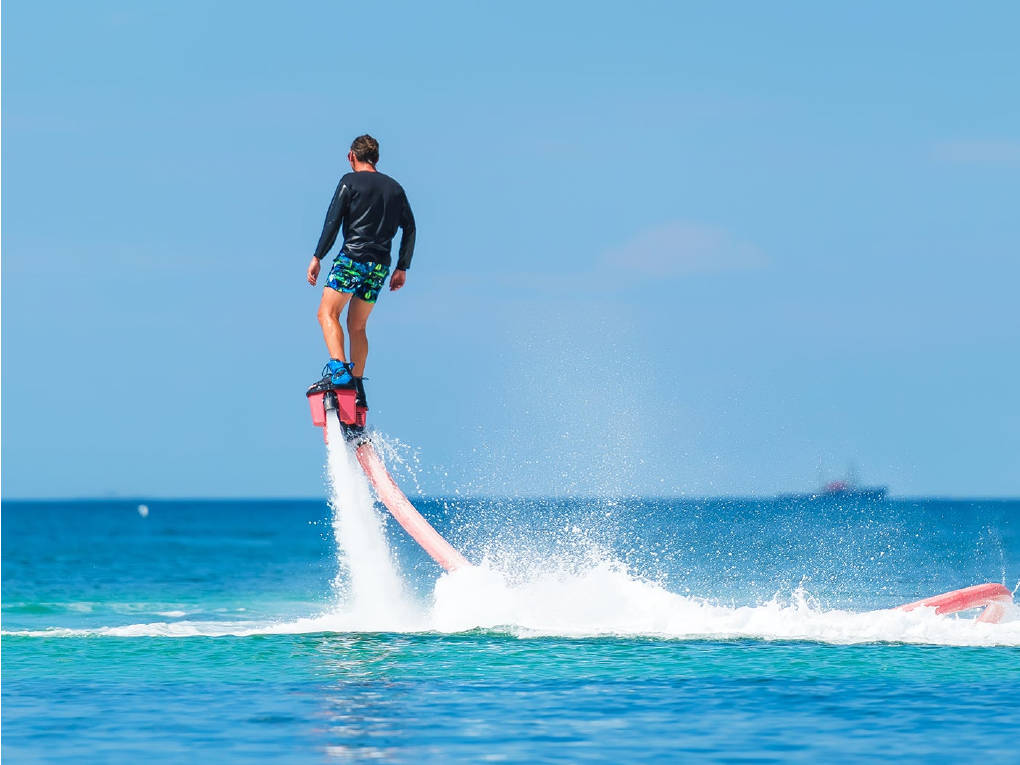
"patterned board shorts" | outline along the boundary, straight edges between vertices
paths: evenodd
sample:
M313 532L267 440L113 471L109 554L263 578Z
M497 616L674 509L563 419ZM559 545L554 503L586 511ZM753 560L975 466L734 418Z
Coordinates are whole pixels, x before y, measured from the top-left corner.
M342 293L352 293L363 301L374 304L382 289L389 271L389 267L376 263L364 263L355 261L342 253L337 256L325 286Z

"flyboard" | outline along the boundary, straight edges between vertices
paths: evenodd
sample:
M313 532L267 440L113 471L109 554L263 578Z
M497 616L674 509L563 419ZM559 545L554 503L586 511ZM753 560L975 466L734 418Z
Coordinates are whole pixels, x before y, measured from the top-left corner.
M469 567L470 563L440 535L412 505L389 474L373 445L366 429L368 407L362 378L354 378L353 382L343 385L334 385L325 379L309 388L306 394L310 406L313 425L323 428L324 438L328 444L327 418L336 417L346 441L354 447L358 460L381 502L410 536L441 566L448 571Z
M357 458L379 499L402 527L438 564L448 571L471 567L470 563L439 534L413 506L389 474L373 445L366 429L368 407L362 378L354 378L353 382L345 385L334 385L326 380L310 387L306 394L310 407L313 425L324 428L324 439L328 442L327 418L336 417L346 441L355 448ZM975 621L986 623L1000 623L1007 607L1013 603L1012 592L1002 584L987 583L949 592L900 606L896 610L907 612L920 608L933 608L936 614L951 614L969 610L982 609Z

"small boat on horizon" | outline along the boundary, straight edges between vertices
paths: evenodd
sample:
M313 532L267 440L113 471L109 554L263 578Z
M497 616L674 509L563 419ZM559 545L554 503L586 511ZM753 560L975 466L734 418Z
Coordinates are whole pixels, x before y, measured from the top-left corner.
M857 485L852 468L847 478L826 482L819 490L808 493L781 493L777 495L778 499L818 500L841 499L881 501L886 498L889 487L876 485L871 486Z

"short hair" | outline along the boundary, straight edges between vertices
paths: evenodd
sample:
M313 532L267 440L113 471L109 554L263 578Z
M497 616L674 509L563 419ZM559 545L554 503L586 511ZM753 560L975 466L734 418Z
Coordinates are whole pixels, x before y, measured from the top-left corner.
M371 136L367 134L358 137L352 142L351 149L358 161L365 162L374 165L378 163L379 157L379 143Z

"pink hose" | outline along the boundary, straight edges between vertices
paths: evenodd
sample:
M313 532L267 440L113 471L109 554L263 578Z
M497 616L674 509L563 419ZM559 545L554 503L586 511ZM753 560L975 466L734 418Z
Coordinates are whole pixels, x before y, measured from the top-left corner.
M438 564L448 571L452 571L470 566L469 562L444 539L413 506L392 479L371 443L367 442L357 448L357 457L364 471L373 485L379 498L393 516L405 530Z
M1005 605L1013 603L1012 592L1001 584L989 583L969 587L900 606L897 610L910 611L922 607L935 608L935 614L949 614L974 608L985 607L977 618L977 622L999 623L1005 612Z

